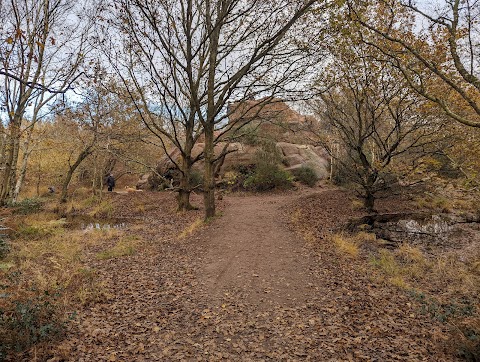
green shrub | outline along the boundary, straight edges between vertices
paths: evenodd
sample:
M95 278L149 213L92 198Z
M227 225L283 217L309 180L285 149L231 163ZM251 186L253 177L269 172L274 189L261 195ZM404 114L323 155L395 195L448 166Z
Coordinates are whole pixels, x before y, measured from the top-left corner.
M11 205L15 210L14 212L18 214L22 214L25 215L35 213L41 210L43 205L41 200L37 198L28 198Z
M10 250L10 246L6 237L6 236L0 234L0 259L3 259L7 255Z
M23 225L19 225L16 234L17 237L21 237L31 239L36 239L47 236L48 235L45 231L45 230L40 227L34 226L30 226L22 224Z
M298 169L293 172L296 180L302 183L311 187L315 186L316 182L318 181L318 177L313 169L307 166L302 166L302 167Z
M7 228L0 224L0 259L2 259L7 255L10 250L10 246L8 240L8 235L4 233L9 228ZM1 358L0 360L1 362Z
M259 191L264 191L279 188L285 189L291 187L293 179L291 175L280 167L281 156L274 142L270 141L265 141L255 155L255 159L256 163L254 171L244 181L243 186L247 189Z
M457 343L458 347L458 355L467 361L475 362L480 361L480 317L476 316L465 320L457 325L456 338Z
M11 301L9 310L0 309L0 337L2 343L0 355L5 354L9 351L14 352L20 352L25 350L37 343L55 338L64 333L67 321L59 310L57 303L59 294L52 295L45 291L42 295L31 296L29 299ZM73 315L68 318L73 318Z
M260 144L261 140L258 134L258 127L253 125L249 125L244 127L239 131L244 133L240 139L240 142L245 143L243 144L255 146Z
M245 180L244 184L244 188L259 191L263 191L270 190L275 188L279 188L286 189L292 187L292 176L286 171L282 169L276 164L261 164L257 166L255 172Z
M189 185L192 189L193 188L197 187L203 184L203 176L201 172L194 170L192 171L191 171L189 179Z

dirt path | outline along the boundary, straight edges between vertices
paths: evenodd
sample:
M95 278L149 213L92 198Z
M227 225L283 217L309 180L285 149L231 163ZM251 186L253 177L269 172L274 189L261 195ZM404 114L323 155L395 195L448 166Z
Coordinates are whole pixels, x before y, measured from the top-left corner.
M208 241L208 254L206 258L205 265L200 274L201 281L207 286L209 295L219 298L228 290L239 290L248 302L266 307L275 303L287 306L292 306L304 303L311 296L312 260L302 247L303 243L295 234L287 229L281 212L292 196L275 196L239 197L230 200L230 204L221 219L216 222L203 237Z
M291 193L284 195L233 197L226 198L222 217L217 218L203 230L188 238L178 240L172 230L167 238L164 230L187 226L194 216L201 217L201 212L188 214L189 221L182 216L154 215L142 225L144 238L148 239L148 245L131 256L104 261L92 259L91 266L106 283L110 298L82 309L68 337L50 353L51 362L72 361L455 361L443 353L435 339L435 329L428 318L416 316L407 296L394 293L371 281L367 274L319 243L317 249L287 228L290 208L296 200L301 203L303 194ZM331 210L347 204L342 193L325 203L325 211L331 217ZM166 201L155 194L150 201L152 205L165 205ZM147 203L150 196L142 195ZM131 232L139 232L138 226ZM327 218L318 222L329 222Z

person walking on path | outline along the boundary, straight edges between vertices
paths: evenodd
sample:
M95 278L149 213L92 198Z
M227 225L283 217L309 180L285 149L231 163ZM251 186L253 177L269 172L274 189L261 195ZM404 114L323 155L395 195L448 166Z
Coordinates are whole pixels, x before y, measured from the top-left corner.
M115 187L115 180L113 174L109 174L109 175L106 182L108 187L108 191L111 192L112 192L114 187Z

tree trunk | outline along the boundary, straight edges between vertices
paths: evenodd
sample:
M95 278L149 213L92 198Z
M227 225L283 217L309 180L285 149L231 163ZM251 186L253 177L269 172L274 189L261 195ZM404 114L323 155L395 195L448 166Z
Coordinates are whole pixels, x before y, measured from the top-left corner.
M103 173L98 171L98 159L97 155L94 155L93 168L93 173L91 181L92 189L91 188L92 194L92 196L97 196L102 191L100 187L103 187L103 182L99 182L100 178L103 178Z
M12 192L14 188L16 181L16 163L15 157L18 157L18 151L20 132L20 126L15 122L11 122L10 133L7 138L8 138L5 151L6 155L4 164L3 177L1 188L0 197L0 204L3 205L8 204L12 197Z
M12 200L14 203L17 201L19 194L24 182L28 164L28 160L32 152L29 148L32 137L33 131L33 125L28 132L27 137L24 143L23 148L23 153L22 162L19 175L16 183L12 198Z
M181 212L195 209L190 203L190 196L191 192L187 190L181 188L178 192L177 198L178 206L177 211Z
M205 220L215 216L215 171L214 156L214 134L216 110L215 102L216 74L216 66L219 47L220 32L223 24L219 23L214 25L210 10L210 2L206 0L206 23L208 31L211 31L208 56L209 60L207 88L207 118L204 127L205 141L204 152L205 162L204 185L204 196Z
M41 159L40 159L38 164L38 168L37 173L38 174L37 178L36 189L36 193L37 197L40 196L40 192L41 174Z
M375 212L374 208L375 198L373 194L370 190L366 190L366 194L364 198L364 206L368 213L369 212Z
M190 196L191 192L190 185L190 169L184 170L181 177L180 182L177 198L177 205L178 203L177 211L186 211L196 209L190 203Z
M19 194L24 182L28 164L28 159L31 153L32 152L25 152L22 159L22 163L20 171L19 176L16 183L15 188L13 195L13 202L16 202L18 198Z
M7 135L4 131L3 127L1 128L2 132L2 133L0 137L0 165L2 166L2 170L4 165L6 154L6 147L8 139Z
M0 199L0 204L4 206L7 202L9 186L10 182L11 172L11 166L14 154L13 149L14 147L12 138L10 134L7 141L5 153L5 159L3 167L3 178L1 186Z
M177 205L178 203L177 211L186 211L195 209L195 207L190 204L191 184L190 186L191 169L191 165L187 158L182 158L182 166L181 164L182 169L179 188L177 198Z
M75 170L73 167L70 167L68 171L65 179L62 185L62 188L60 201L63 203L67 202L68 187L72 177Z
M214 135L213 129L209 130L210 127L206 127L205 132L205 144L204 148L205 160L204 185L204 197L205 215L205 219L207 219L215 216L215 184L214 145L213 139Z
M63 204L67 201L68 187L73 175L73 174L83 160L91 154L91 148L89 147L80 153L75 163L69 167L66 177L62 186L62 190L60 200Z
M15 202L15 190L17 182L18 177L18 173L17 170L19 157L20 143L20 138L21 136L19 131L18 137L15 137L14 142L14 147L13 151L14 151L11 168L11 172L9 188L7 202L11 203Z

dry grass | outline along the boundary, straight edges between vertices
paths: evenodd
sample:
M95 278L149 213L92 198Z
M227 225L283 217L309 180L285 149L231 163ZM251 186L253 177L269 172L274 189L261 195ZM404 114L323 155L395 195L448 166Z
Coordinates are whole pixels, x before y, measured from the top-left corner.
M122 257L133 255L136 252L137 242L130 240L120 240L116 245L111 248L99 253L96 255L98 259L103 260Z
M434 258L427 258L420 248L404 243L395 250L391 251L382 249L374 256L370 260L372 265L384 276L384 280L389 281L398 286L401 285L437 295L440 303L449 303L453 300L464 297L468 299L476 298L480 292L480 275L476 269L479 263L477 257L473 256L468 260L462 261L455 252L448 252L441 254ZM400 278L404 282L399 282Z
M83 238L80 232L71 232L67 235L62 231L48 237L35 240L22 240L17 243L17 252L10 256L18 269L24 274L31 276L31 282L37 286L40 290L50 290L55 288L68 289L78 269L82 267Z
M371 264L388 276L391 277L396 277L401 274L401 270L400 266L395 257L390 251L386 250L380 250L377 256L371 257Z
M358 243L355 238L350 237L340 234L335 234L331 236L331 240L341 255L351 258L356 258L359 252L359 248Z
M296 224L301 220L302 214L300 209L295 209L295 210L291 215L291 222L295 224Z
M22 219L23 223L29 225L34 226L43 225L46 223L53 224L62 222L60 221L62 220L58 220L58 216L54 213L49 211L44 211L44 212L29 214L30 215L25 215Z
M458 294L462 295L475 293L480 295L480 275L472 271L471 265L473 265L473 262L462 262L455 253L447 253L438 258L430 264L430 278L438 278L438 282L443 282L443 284L448 287L448 294L453 295Z
M75 295L75 299L77 299L81 305L86 305L91 303L98 302L105 300L109 296L106 290L105 282L99 280L98 273L94 269L88 268L81 268L76 275L78 279L76 286Z
M364 202L360 200L356 199L355 199L351 201L351 209L354 211L362 210L364 207Z
M310 230L306 230L302 232L302 235L303 239L309 243L314 243L317 241L317 237L316 237L314 232Z
M82 231L83 237L83 244L89 247L101 244L111 244L116 242L123 235L123 231L118 229L109 228L107 229L93 229L86 231Z
M191 235L199 229L204 225L204 223L202 219L198 218L192 223L183 230L178 236L179 239L183 239L186 238Z
M394 276L390 278L389 277L389 282L394 286L400 289L407 289L410 287L408 283L405 281L403 277L399 276Z
M8 348L26 348L34 341L38 341L37 337L33 337L32 333L41 333L44 325L55 326L56 333L61 331L67 315L66 311L71 311L76 305L99 301L107 297L104 286L95 271L85 267L84 259L88 248L103 242L114 242L122 236L120 230L93 230L89 232L64 228L65 219L58 219L58 215L48 210L24 215L16 215L11 226L16 230L11 241L10 253L0 262L0 284L4 287L2 292L9 297L0 298L0 309L8 315L17 316L16 319L0 318L0 339L6 338ZM129 244L118 243L112 252L116 255L131 253L132 239L127 239ZM20 313L13 312L20 306L24 312ZM17 341L21 341L21 346L16 346Z
M361 231L352 237L352 239L361 244L365 242L373 242L377 241L377 238L375 234L373 233L372 233Z
M8 218L8 226L15 230L9 243L10 251L5 258L0 260L0 283L4 297L0 299L0 338L0 360L3 349L12 351L28 349L33 344L55 338L63 333L71 312L77 310L80 306L103 301L109 297L105 281L95 269L87 266L92 257L98 261L126 257L135 253L142 242L138 237L125 235L125 230L112 228L84 230L74 229L76 223L66 224L66 219L59 217L73 211L90 216L109 218L113 213L115 205L112 197L100 198L91 194L91 190L78 188L66 204L58 204L58 194L38 199L40 206L26 202L21 206L25 209ZM185 237L191 234L203 224L200 219L184 230ZM141 214L159 205L144 205L139 201L136 206ZM129 233L137 234L144 230L140 226L131 226ZM40 341L39 334L44 335Z
M92 209L88 214L89 216L94 217L104 217L108 218L112 217L114 209L113 204L111 200L102 200L92 208Z
M469 198L461 197L457 194L448 196L428 194L428 195L421 197L416 198L415 201L416 206L421 209L436 210L440 210L448 212L455 210L460 210L472 212L477 210L478 202L470 197Z
M9 270L11 268L15 266L16 265L10 262L0 262L0 272L5 272Z
M425 265L426 261L425 257L422 251L417 247L411 245L407 243L402 243L398 249L398 253L399 257L403 259L406 263L417 263L423 265Z
M383 249L379 251L378 255L371 258L371 264L385 276L387 281L394 285L403 289L409 288L413 284L422 279L422 278L428 271L430 266L420 249L405 243L400 246L396 251L391 251Z

